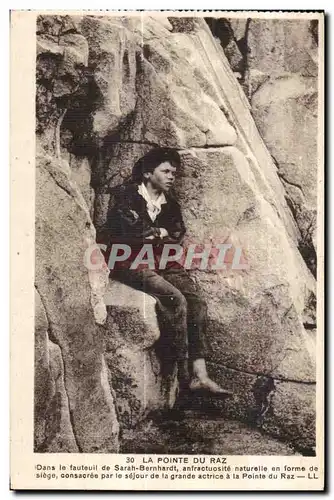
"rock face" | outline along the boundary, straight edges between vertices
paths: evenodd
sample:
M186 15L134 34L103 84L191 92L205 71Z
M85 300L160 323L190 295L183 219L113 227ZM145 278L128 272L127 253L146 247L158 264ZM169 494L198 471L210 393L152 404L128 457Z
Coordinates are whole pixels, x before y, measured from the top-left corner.
M263 425L267 428L272 420L278 435L288 434L291 440L296 440L295 427L299 429L297 441L307 442L312 447L314 428L309 426L302 433L303 425L293 426L291 433L284 415L286 406L280 398L272 399L283 380L289 393L287 399L291 405L308 413L312 407L312 400L309 396L314 389L315 375L314 346L303 326L302 319L305 298L312 292L313 280L294 244L287 236L286 230L273 206L266 201L244 155L234 147L188 150L183 153L183 170L179 188L179 195L186 207L184 212L191 241L196 241L217 243L223 241L232 242L234 253L239 246L244 249L249 269L233 271L227 263L227 269L220 272L192 270L209 306L208 344L211 373L226 386L231 387L235 393L234 400L224 408L227 414L233 416L238 415L246 420L257 421L265 414ZM305 397L309 402L304 410L301 402ZM281 413L282 424L278 424L277 411ZM259 382L261 386L260 404L258 394ZM192 174L195 170L197 174L195 184Z
M215 271L194 268L192 272L208 304L209 369L214 379L234 389L235 396L223 407L228 416L257 424L270 433L292 443L296 448L311 449L315 443L315 403L314 332L303 328L314 323L315 281L301 254L302 229L297 219L293 197L283 179L285 168L279 158L274 162L259 133L250 112L250 105L227 60L220 42L215 40L203 19L144 16L129 18L89 16L40 17L38 25L38 58L37 127L41 148L38 165L36 284L46 310L52 341L59 345L65 369L64 387L67 394L73 434L80 451L110 451L116 449L118 424L114 406L114 395L120 424L125 428L133 426L151 411L172 406L175 398L175 375L166 380L161 377L161 367L154 348L160 335L152 298L116 283L110 284L106 293L106 274L103 269L88 272L82 263L84 251L95 241L95 232L90 215L97 230L102 230L113 198L113 188L128 178L135 161L152 147L165 146L180 150L182 165L176 188L188 230L186 243L230 243L232 259L238 246L247 265L244 269ZM259 89L252 97L252 106L260 111L266 99ZM284 141L283 135L266 130L276 146ZM282 112L281 121L286 129L292 126L289 112ZM305 95L312 95L303 75L298 74ZM291 91L301 92L289 82L285 94L290 104ZM278 77L267 85L281 85L283 80ZM284 162L288 163L288 152L285 148ZM310 205L314 211L314 198L310 196ZM311 96L308 109L313 106Z
M240 22L230 19L231 38L243 47L246 62L243 78L243 86L252 106L252 113L262 137L275 161L279 176L286 192L286 197L300 232L298 241L300 251L311 272L316 276L316 219L318 155L318 20L249 20L240 32Z

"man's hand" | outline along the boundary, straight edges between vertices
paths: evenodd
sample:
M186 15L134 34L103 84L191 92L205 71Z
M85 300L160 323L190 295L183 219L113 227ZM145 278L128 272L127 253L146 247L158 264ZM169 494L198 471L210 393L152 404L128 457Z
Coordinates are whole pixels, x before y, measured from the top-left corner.
M169 237L169 235L166 229L164 228L154 228L154 234L152 234L148 236L145 237L146 240L151 240L159 238L162 239L166 237Z
M145 239L150 240L158 238L162 239L169 236L169 235L166 229L164 228L155 228L154 230L154 234L151 235L146 237Z
M160 238L162 239L169 236L169 235L166 229L164 228L159 228L160 232Z

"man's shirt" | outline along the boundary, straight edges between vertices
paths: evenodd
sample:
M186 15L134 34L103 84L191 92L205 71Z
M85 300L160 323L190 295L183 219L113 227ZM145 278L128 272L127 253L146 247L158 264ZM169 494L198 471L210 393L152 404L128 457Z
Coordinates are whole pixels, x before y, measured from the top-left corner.
M138 191L140 195L144 198L147 204L147 211L152 221L154 222L157 216L161 211L161 205L167 203L166 197L162 191L156 200L152 199L144 183L141 183L138 187Z

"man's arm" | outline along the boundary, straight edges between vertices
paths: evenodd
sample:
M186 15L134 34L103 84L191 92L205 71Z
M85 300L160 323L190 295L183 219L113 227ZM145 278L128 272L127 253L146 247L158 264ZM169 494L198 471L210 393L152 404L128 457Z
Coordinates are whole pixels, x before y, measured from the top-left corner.
M176 243L181 244L184 238L186 231L185 225L183 219L181 209L179 204L175 201L173 205L173 209L171 213L165 228L169 235L164 239L165 242Z
M142 241L146 239L152 240L160 237L160 230L152 225L136 211L128 191L122 186L115 197L115 204L108 216L106 227L110 228L111 237L119 238L120 236L124 242L124 240L135 241Z
M141 240L154 237L159 237L160 233L159 229L151 225L146 221L142 219L136 211L126 206L118 206L116 212L116 214L119 218L123 236Z

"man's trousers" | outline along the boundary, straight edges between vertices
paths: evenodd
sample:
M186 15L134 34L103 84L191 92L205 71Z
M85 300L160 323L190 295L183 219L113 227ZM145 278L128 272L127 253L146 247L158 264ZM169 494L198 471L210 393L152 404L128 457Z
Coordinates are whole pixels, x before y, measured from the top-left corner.
M205 340L207 316L207 307L195 283L183 268L173 268L157 271L148 269L136 270L120 270L113 273L112 277L126 284L153 296L157 299L158 316L161 330L161 337L160 341L161 355L165 361L178 362L187 360L191 361L205 357Z

